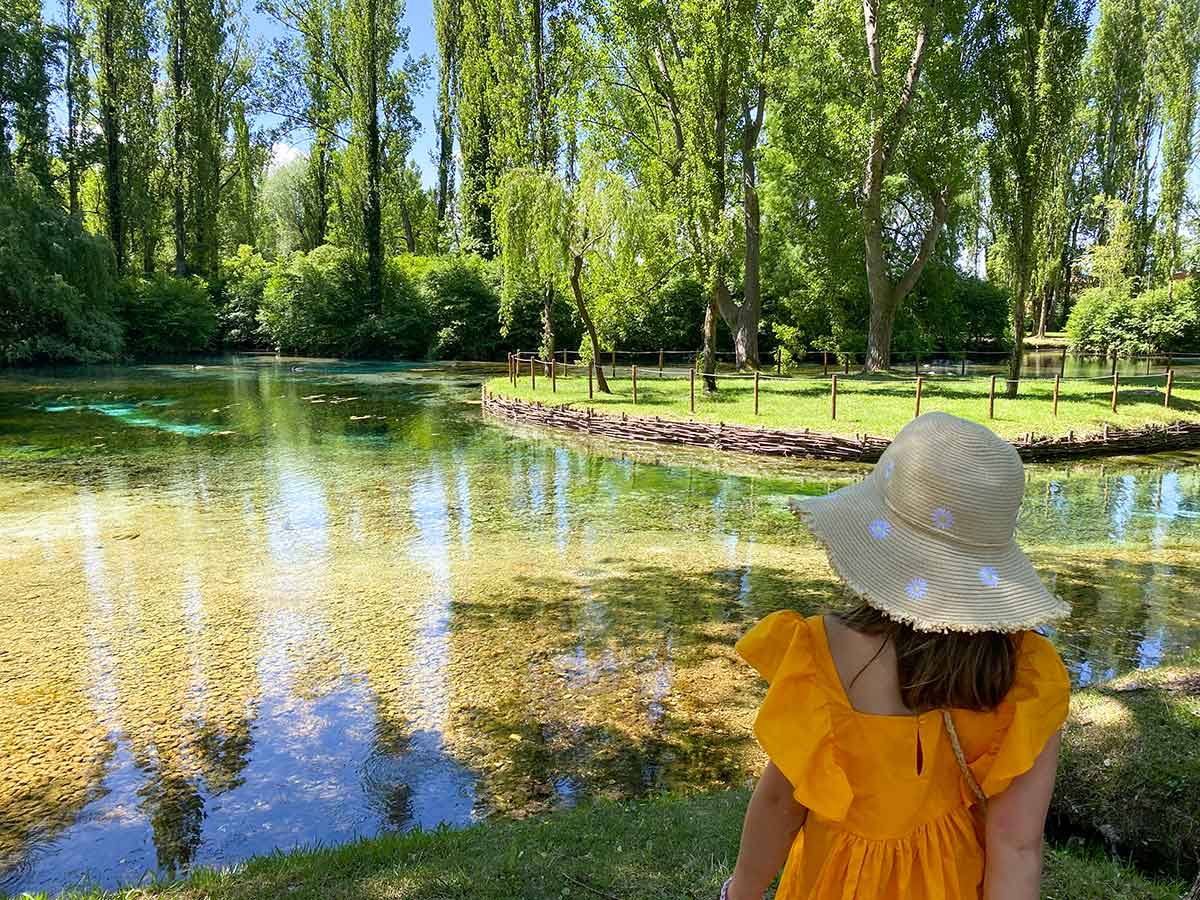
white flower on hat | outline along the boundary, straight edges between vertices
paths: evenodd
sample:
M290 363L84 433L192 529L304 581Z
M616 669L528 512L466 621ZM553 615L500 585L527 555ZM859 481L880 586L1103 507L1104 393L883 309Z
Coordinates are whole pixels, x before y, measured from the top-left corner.
M932 522L934 527L940 530L948 530L954 525L954 516L950 509L943 507L939 507L932 511Z
M1000 576L996 568L989 566L984 566L979 569L979 579L982 584L989 587L996 587L1000 581Z
M909 599L916 601L923 600L928 591L928 583L926 579L920 578L914 578L908 584L906 588L906 593Z
M891 524L886 519L880 518L876 518L870 524L868 528L869 532L874 539L882 541L886 539L890 534L892 530Z

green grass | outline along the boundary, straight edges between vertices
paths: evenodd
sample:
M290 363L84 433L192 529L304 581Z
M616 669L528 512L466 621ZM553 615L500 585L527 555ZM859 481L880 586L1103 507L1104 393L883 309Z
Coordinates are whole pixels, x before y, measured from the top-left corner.
M1089 831L1123 858L1136 860L1145 868L1191 876L1200 866L1200 656L1198 652L1190 664L1131 673L1097 688L1077 692L1072 696L1071 714L1064 736L1064 752L1052 813L1069 831Z
M699 376L696 380L695 414L690 414L688 378L659 378L656 368L638 373L638 404L632 402L632 386L628 370L618 369L618 378L610 380L611 396L596 391L589 400L587 376L558 377L554 393L549 378L539 375L534 389L526 372L514 389L505 377L495 378L487 385L491 392L520 399L593 408L598 412L757 425L792 430L805 429L840 434L894 435L915 413L915 379L890 376L844 376L839 378L836 422L831 418L830 381L817 378L761 379L758 416L754 413L753 378L719 378L719 391L706 396ZM942 411L984 423L1003 436L1013 438L1029 433L1048 435L1099 433L1105 424L1122 428L1180 421L1200 421L1200 380L1177 377L1170 410L1163 407L1164 376L1123 378L1116 413L1111 412L1111 380L1063 381L1057 417L1052 414L1053 379L1022 381L1019 398L1012 400L997 396L994 419L988 419L989 378L943 376L923 381L921 412Z
M94 900L129 900L159 896L192 900L429 900L551 900L608 896L623 900L691 900L715 898L733 862L748 793L743 789L679 798L660 798L628 804L602 804L520 821L508 821L456 831L383 836L337 847L262 857L225 872L201 871L182 882L112 893L73 893L64 896ZM1047 848L1043 897L1055 900L1178 900L1183 884L1153 881L1103 856L1076 849Z

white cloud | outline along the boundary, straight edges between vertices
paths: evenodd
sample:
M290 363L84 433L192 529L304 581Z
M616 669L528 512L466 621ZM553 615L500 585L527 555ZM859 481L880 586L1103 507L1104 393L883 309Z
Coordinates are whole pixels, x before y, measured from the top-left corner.
M271 157L268 166L268 174L289 163L304 156L304 152L300 149L285 142L274 142L271 148Z

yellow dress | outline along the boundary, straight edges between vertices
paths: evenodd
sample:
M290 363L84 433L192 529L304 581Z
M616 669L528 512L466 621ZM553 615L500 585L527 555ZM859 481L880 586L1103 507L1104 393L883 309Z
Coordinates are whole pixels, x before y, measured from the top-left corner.
M982 891L984 855L970 806L975 800L960 771L939 710L911 717L860 713L851 707L833 662L822 617L780 611L762 620L737 643L737 652L770 683L756 720L755 733L764 750L793 786L795 799L809 809L808 819L793 844L776 895L777 900L978 900ZM1067 714L1070 686L1065 668L1050 642L1034 632L1021 634L1015 684L1002 703L991 712L951 710L966 760L987 797L995 796L1032 765L1049 738L1061 727Z

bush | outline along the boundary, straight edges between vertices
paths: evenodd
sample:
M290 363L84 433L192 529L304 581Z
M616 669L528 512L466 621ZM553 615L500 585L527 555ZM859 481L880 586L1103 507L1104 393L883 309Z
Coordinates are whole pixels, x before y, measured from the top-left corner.
M265 285L259 319L273 343L288 352L355 357L425 357L430 340L431 323L427 307L401 262L394 258L386 263L380 309L369 309L365 259L349 250L326 245L305 254L298 251L276 265Z
M467 254L436 257L416 256L401 256L395 260L402 273L415 285L430 319L429 325L430 341L427 352L431 358L486 360L499 356L501 344L498 321L499 309L499 293L481 257Z
M164 275L156 275L149 278L129 277L120 282L122 316L126 324L126 351L141 358L202 351L208 348L215 332L217 323L213 304L206 282L198 277L180 279Z
M1126 354L1139 354L1192 348L1200 338L1200 292L1194 279L1175 283L1172 290L1165 286L1151 289L1131 297L1126 283L1083 290L1070 313L1066 327L1068 342L1075 351Z
M224 259L221 263L222 279L217 291L217 328L220 342L225 346L240 348L257 348L269 343L269 336L259 318L263 295L272 270L272 265L250 247L242 245L235 256Z
M122 330L114 309L114 260L108 240L90 235L28 176L0 177L0 358L9 363L40 360L61 361L101 361L116 358L122 350Z

